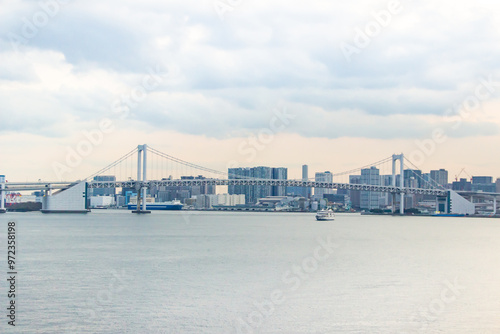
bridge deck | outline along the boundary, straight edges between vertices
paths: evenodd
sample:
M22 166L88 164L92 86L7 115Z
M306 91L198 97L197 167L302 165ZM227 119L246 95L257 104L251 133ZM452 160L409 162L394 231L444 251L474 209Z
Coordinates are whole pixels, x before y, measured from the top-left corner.
M407 188L388 186L367 185L357 184L333 183L296 180L279 180L257 179L206 179L204 180L166 180L139 182L142 185L149 187L177 187L182 186L186 187L193 186L272 186L303 187L354 190L375 192L398 193L431 195L446 196L447 190L437 189ZM137 186L138 181L91 181L88 188L111 188L115 187L122 188L133 188Z
M312 181L292 180L244 179L207 179L203 180L153 180L145 182L131 180L125 181L92 181L88 182L88 188L135 188L143 186L150 188L153 187L169 187L210 186L272 186L303 187L352 190L391 193L420 194L425 195L446 196L448 191L443 189L431 189L399 187L355 184L316 182ZM66 189L82 181L72 182L13 182L5 183L5 191L18 191L55 190ZM464 191L457 191L460 195L468 196L500 197L500 193L491 193Z

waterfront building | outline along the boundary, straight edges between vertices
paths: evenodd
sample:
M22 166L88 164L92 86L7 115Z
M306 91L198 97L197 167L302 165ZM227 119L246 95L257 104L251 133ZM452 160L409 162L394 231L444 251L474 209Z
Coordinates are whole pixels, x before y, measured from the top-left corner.
M413 169L407 169L405 170L404 171L404 187L417 188L422 188L423 186L423 182L422 171Z
M461 178L460 181L456 181L452 183L452 190L457 191L470 191L472 190L472 186L471 182L467 181L467 179L465 178Z
M222 194L218 194L217 197L217 201L218 205L231 206L244 205L246 204L245 199L245 195L242 194L238 195Z
M493 178L490 176L473 176L472 179L472 184L490 184L493 182Z
M123 207L127 206L128 202L126 202L126 197L122 195L117 195L116 198L116 206L119 207Z
M361 192L356 190L350 190L349 192L349 196L351 200L352 206L354 208L360 208L361 204ZM349 178L349 183L352 184L361 184L361 175L350 175Z
M254 186L254 196L251 200L251 203L256 203L259 198L267 197L272 195L272 186L256 185L258 186ZM262 179L273 179L273 172L272 168L268 167L259 166L252 169L253 174L253 178Z
M430 183L434 186L440 185L441 186L445 188L449 187L448 186L448 171L444 169L441 169L437 170L431 170L430 173Z
M257 167L231 168L228 169L229 179L267 179L288 180L288 172L287 168L280 167L276 168L261 166ZM250 185L236 186L233 185L228 187L229 194L234 195L244 194L246 203L251 204L257 203L258 199L272 196L286 195L287 191L286 187L260 185L248 186Z
M392 205L392 194L388 193L380 193L379 200L379 207L387 207ZM380 178L380 184L383 186L392 186L392 182L393 178L392 175L381 175Z
M374 209L379 209L380 192L361 191L360 198L360 205L361 209L369 210ZM372 185L380 185L381 181L379 168L373 167L367 169L361 169L361 184Z
M411 169L405 169L404 172L404 187L413 188L425 188L426 184L423 174L421 170ZM405 209L414 208L418 203L424 199L424 195L407 194L409 195L405 195ZM429 177L430 180L430 174ZM431 187L431 185L428 186Z
M286 191L286 195L288 196L303 197L307 199L311 198L312 192L312 188L310 187L287 187ZM308 166L303 164L302 169L302 181L307 182L309 181L308 170Z
M304 197L304 188L302 187L287 187L287 196L296 197Z
M253 193L254 192L254 188L250 186L236 185L229 185L228 188L228 194L244 194L247 203L252 203L251 200L255 197ZM248 179L252 178L252 169L247 167L243 168L228 168L228 177L231 181L231 179Z
M278 168L272 168L272 178L276 180L287 180L288 178L288 172L287 168L280 167ZM273 186L272 189L272 196L286 196L287 192L287 187L285 186Z
M321 173L319 172L315 174L315 182L319 182L332 183L333 181L333 176L331 172L329 171L325 171L327 172ZM316 188L314 190L314 197L318 199L322 199L325 194L334 194L334 189Z
M308 165L303 165L302 168L302 181L306 182L309 181ZM303 190L302 196L306 198L310 198L312 194L312 188L308 187L302 187L302 192Z
M431 177L431 173L423 173L422 176L423 180L422 181L422 188L426 189L430 189L436 187L437 185L432 181Z
M477 191L484 192L496 192L496 185L493 181L493 177L489 176L473 176L472 179L472 191L479 192Z
M95 196L110 196L114 197L116 194L116 188L112 187L114 188L98 188L92 189L92 195ZM115 182L116 180L116 176L104 175L100 176L95 176L93 180L96 181L104 182L108 181Z
M348 195L332 194L325 194L324 197L330 203L334 206L341 206L345 208L346 208L351 204L350 199Z
M106 208L114 206L116 202L114 196L94 196L90 197L90 207L93 208Z
M217 206L230 207L235 207L247 204L246 203L244 194L237 195L223 194L211 194L209 195L196 195L191 198L195 200L193 203L196 209L208 209L210 210Z
M183 202L187 199L197 195L216 194L216 187L212 185L202 185L200 186L167 186L153 187L150 191L152 197L156 198L156 202L166 202L176 200ZM195 176L181 176L181 180L206 180L207 178L201 175Z

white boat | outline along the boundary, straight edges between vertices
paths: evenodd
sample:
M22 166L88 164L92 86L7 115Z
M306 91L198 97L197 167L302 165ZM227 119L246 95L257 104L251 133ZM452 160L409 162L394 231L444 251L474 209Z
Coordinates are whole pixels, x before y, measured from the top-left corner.
M324 210L317 211L316 218L318 221L324 221L335 220L335 215L333 211L334 210L328 209Z

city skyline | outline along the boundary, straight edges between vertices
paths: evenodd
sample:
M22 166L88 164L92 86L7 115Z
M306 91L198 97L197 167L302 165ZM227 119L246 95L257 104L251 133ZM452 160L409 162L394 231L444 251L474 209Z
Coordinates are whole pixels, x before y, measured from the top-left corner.
M288 169L290 179L303 179L303 166L307 166L310 172L309 179L314 180L317 173L322 173L325 171L335 174L344 172L347 170L335 170L331 168L322 169L300 162L295 162L291 164L292 167L279 162L273 165L282 166ZM442 169L446 170L449 175L449 180L450 184L458 175L458 180L465 178L471 181L471 176L488 176L492 177L494 182L498 178L500 178L500 174L484 174L471 172L465 168L457 169L455 173L443 166L429 169L419 169L425 173L429 173L432 171L438 171ZM56 174L52 169L48 174L53 176L51 178L36 177L44 174L35 172L32 177L28 176L17 178L17 179L11 175L23 175L16 172L17 168L10 169L7 167L2 170L12 170L15 172L11 174L0 172L1 175L6 175L7 180L11 182L22 181L36 181L40 179L44 180L57 181ZM266 167L273 164L264 162L262 163L242 165L241 168L247 168ZM222 171L226 170L222 167L217 169L218 165L222 165L214 162L213 164L204 166ZM75 173L69 173L63 175L71 176L86 169L85 168L80 166L79 168L75 168ZM79 180L84 177L81 173L80 176L75 176L75 178L62 178L63 181ZM105 166L97 166L93 169L87 169L87 173L94 172ZM34 170L44 170L43 166L37 166L36 163L32 165ZM194 176L202 175L204 173L195 171L191 174ZM229 165L234 166L235 160L230 160ZM390 172L380 174L383 175L388 175L392 173ZM346 166L355 166L352 164L343 164ZM108 161L104 164L108 164L112 161ZM404 168L407 169L417 169L415 168ZM398 169L396 174L400 173ZM82 162L82 166L86 165Z

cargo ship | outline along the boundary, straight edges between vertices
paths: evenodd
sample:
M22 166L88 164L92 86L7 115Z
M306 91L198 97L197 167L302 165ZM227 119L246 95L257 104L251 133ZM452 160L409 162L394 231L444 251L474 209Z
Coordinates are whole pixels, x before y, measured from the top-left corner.
M180 201L176 200L168 202L146 203L146 210L151 210L149 211L158 210L171 210L175 211L182 210L183 206L183 205ZM128 210L137 210L137 204L135 203L129 203L128 206Z

